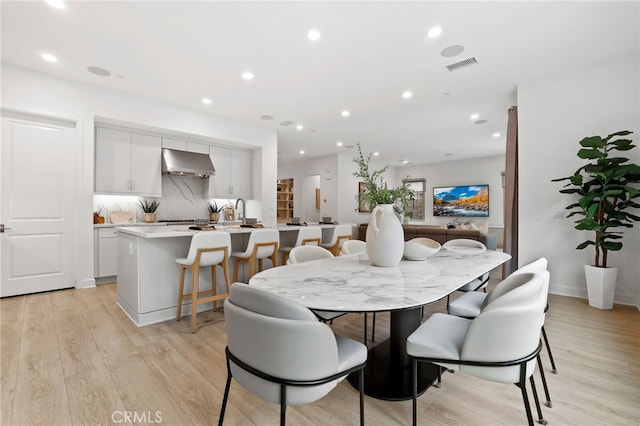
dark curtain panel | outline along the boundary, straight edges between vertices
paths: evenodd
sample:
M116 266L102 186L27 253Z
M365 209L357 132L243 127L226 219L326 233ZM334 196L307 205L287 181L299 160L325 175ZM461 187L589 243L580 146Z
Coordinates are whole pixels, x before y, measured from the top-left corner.
M503 265L503 277L506 277L518 268L518 125L517 106L513 106L508 111L508 122L506 146L505 187L505 192L504 207L505 211L504 224L504 252L511 255L512 259Z

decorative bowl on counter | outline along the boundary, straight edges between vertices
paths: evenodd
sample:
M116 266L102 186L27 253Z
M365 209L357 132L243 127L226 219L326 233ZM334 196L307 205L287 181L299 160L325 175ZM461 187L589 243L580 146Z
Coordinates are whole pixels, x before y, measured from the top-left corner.
M434 255L440 250L441 246L437 241L427 238L415 238L406 242L405 241L404 253L403 255L406 260L425 260L429 257Z
M205 226L209 224L209 219L195 219L194 222L196 226Z
M332 217L330 216L326 216L322 217L322 222L325 223L330 223L332 221Z
M256 225L257 223L257 218L245 218L245 224L250 225Z

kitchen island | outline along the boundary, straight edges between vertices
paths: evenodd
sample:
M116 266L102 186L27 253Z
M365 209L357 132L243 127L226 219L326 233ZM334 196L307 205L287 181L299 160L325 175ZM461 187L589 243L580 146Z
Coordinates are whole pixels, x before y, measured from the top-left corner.
M232 251L245 251L250 234L257 229L237 226L215 225L216 231L202 231L190 230L188 225L172 226L164 226L118 227L117 256L117 279L118 305L136 325L143 326L175 318L177 305L179 268L175 260L187 256L192 236L197 232L229 232L231 237ZM291 226L281 225L276 227L280 232L280 245L292 245L301 226ZM211 289L211 268L200 268L200 291ZM328 240L330 231L335 225L314 225L323 228L323 241ZM239 281L248 282L248 270L244 264L240 271ZM218 273L218 292L226 292L223 274ZM199 311L213 309L213 303L198 306ZM191 305L186 302L182 310L184 315L190 314ZM230 259L230 267L232 271L234 261ZM270 262L265 260L265 268L270 266ZM186 276L186 282L190 282L190 277Z

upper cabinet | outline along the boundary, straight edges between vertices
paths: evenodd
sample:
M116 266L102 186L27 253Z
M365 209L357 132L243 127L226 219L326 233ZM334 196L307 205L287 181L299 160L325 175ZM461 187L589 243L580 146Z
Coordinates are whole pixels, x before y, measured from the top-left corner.
M161 197L161 138L149 135L100 127L96 127L95 172L95 191L104 193L125 194L130 194Z
M200 143L192 142L184 140L173 139L167 138L162 138L162 148L174 149L176 150L192 152L200 153L209 154L209 145Z
M251 151L229 149L215 146L210 146L210 155L213 163L216 170L216 174L209 177L208 182L207 195L211 198L239 198L252 199L251 185L252 177L252 155Z

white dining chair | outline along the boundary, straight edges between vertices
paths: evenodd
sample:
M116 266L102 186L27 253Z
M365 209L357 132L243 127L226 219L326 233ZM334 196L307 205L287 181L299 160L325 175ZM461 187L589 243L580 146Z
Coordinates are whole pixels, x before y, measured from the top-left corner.
M309 226L305 227L300 227L296 240L293 246L283 246L281 245L279 249L282 254L282 258L281 264L287 264L288 257L291 250L295 247L303 245L313 245L320 246L322 242L322 230L318 227Z
M239 268L242 263L248 263L249 267L249 279L256 273L256 259L258 262L258 270L263 271L263 259L270 259L273 267L278 266L278 257L279 231L276 229L258 229L252 231L248 241L246 250L243 252L232 252L231 257L235 260L234 271L234 282L238 282Z
M280 425L286 425L286 407L314 402L322 398L350 373L359 372L359 391L360 425L364 425L364 369L368 356L366 346L353 340L334 334L330 327L318 321L313 313L303 305L242 283L233 283L230 295L224 305L227 341L228 345L225 350L227 366L227 379L218 424L222 426L233 377L247 391L267 401L280 405Z
M508 278L518 274L533 272L541 273L547 270L547 258L540 258L516 270L506 279L496 285L496 287L488 293L474 292L469 292L462 295L450 303L448 307L448 314L470 319L474 318L479 315L483 308L496 299L510 291L514 288L514 282ZM546 398L545 406L552 407L552 403L549 390L540 356L538 356L538 365ZM543 340L545 344L552 368L552 373L557 374L557 370L548 339L545 331L544 320L541 329ZM548 310L548 302L545 305L544 315Z
M490 381L515 384L520 388L529 426L534 424L526 388L526 379L530 380L540 424L546 422L543 418L532 375L535 368L535 360L541 348L540 330L544 317L544 310L548 288L548 272L539 273L524 273L511 277L511 283L515 288L488 304L477 317L471 320L451 315L438 313L434 314L408 337L406 349L412 363L413 385L413 425L417 425L417 362L429 362L437 365L440 373L445 368L466 373Z
M185 299L191 299L191 330L193 334L196 330L196 318L198 305L223 300L228 296L231 282L229 277L228 262L231 246L230 233L217 231L215 232L201 232L193 235L187 257L176 259L180 267L176 320L180 320L182 316L182 306ZM211 266L211 290L199 292L199 271L201 267ZM222 268L226 285L226 293L217 294L217 279L216 268L219 264ZM191 274L191 293L184 294L184 288L185 274L188 269Z
M340 255L346 255L359 254L366 253L366 242L359 240L348 240L343 243L340 251Z
M338 225L333 228L330 240L326 243L322 243L322 246L331 252L335 256L339 255L342 245L348 240L352 239L352 228L350 225L346 225Z

